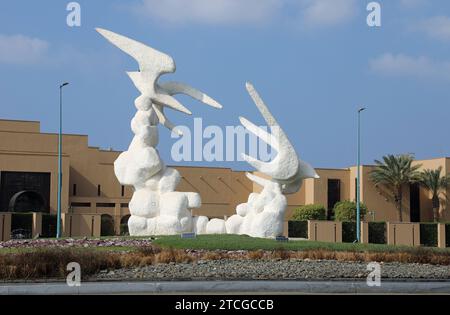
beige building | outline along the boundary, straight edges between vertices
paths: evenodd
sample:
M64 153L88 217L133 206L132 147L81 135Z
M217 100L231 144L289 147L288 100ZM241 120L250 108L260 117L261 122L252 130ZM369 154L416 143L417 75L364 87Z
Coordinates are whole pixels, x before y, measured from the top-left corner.
M0 212L21 212L32 211L56 213L57 205L57 150L58 134L40 133L40 123L33 121L0 120ZM114 175L113 164L120 152L103 150L89 146L87 135L63 135L63 167L62 212L78 214L101 214L110 216L114 221L116 232L118 232L120 223L126 222L129 214L128 203L132 194L132 187L121 186ZM182 176L182 182L177 190L199 192L204 205L193 213L214 217L230 216L235 213L235 206L247 200L248 194L259 189L246 178L244 172L223 168L197 167L176 167ZM295 207L306 204L321 204L331 210L337 201L355 199L355 190L356 167L341 169L317 169L320 179L307 179L299 192L288 197L289 202L288 219ZM378 221L397 221L397 213L393 204L385 197L385 193L373 185L370 181L368 175L373 166L362 166L361 199L367 206L370 212L366 219ZM406 188L404 204L404 218L415 222L432 220L431 201L426 192L415 186ZM435 168L442 166L446 174L450 173L450 157L415 162L423 164L423 168ZM450 221L450 214L444 207L440 213L444 220Z

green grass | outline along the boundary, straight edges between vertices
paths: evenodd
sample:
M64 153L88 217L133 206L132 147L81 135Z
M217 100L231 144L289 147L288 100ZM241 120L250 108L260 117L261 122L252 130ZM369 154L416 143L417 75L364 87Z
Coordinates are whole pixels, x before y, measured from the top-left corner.
M380 244L363 244L341 243L330 243L307 241L300 241L278 242L272 239L252 238L247 236L233 235L200 235L195 239L181 239L180 236L164 236L158 237L153 243L163 248L192 249L197 249L214 250L218 249L225 250L273 250L281 248L287 250L299 251L306 250L323 249L336 251L379 252L400 252L417 250L418 248L402 246L392 246ZM422 250L428 250L438 252L446 252L450 253L450 249L427 248Z
M240 235L199 235L194 239L183 239L179 235L175 236L156 236L152 243L163 248L186 249L223 250L273 250L280 249L296 251L324 249L322 250L357 252L413 252L418 250L439 253L450 253L450 248L445 249L401 246L393 246L382 244L363 244L341 243L331 243L297 240L291 240L288 242L278 242L272 239L256 238ZM137 247L125 246L99 247L89 247L85 249L93 249L99 251L113 251L117 252L124 251L133 251ZM1 248L0 253L17 253L30 251L34 251L34 248ZM122 239L131 239L134 237L116 237ZM150 237L138 237L134 239L145 239Z

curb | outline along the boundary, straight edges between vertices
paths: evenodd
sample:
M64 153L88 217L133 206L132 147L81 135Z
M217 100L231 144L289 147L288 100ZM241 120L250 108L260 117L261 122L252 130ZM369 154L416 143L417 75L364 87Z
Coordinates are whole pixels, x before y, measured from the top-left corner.
M158 294L181 293L185 294L202 293L214 294L233 293L276 293L299 294L425 294L450 294L450 281L422 282L382 282L380 287L369 287L365 282L343 281L170 281L166 282L90 282L82 283L80 287L70 287L63 283L27 284L0 284L0 295L62 295L69 294L73 295L96 294Z

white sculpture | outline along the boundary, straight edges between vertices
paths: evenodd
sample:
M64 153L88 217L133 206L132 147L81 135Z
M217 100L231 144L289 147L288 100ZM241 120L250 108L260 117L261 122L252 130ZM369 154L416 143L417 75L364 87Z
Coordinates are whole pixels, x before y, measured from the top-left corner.
M185 94L215 108L223 108L220 104L205 94L184 84L176 82L158 83L159 76L175 72L175 63L171 57L136 41L104 29L96 30L113 44L134 58L139 64L140 72L128 72L129 76L141 94L135 101L137 112L131 122L131 129L135 135L127 151L123 152L114 163L115 174L121 184L134 186L135 190L129 205L131 216L128 222L130 235L171 235L186 232L194 232L198 234L245 234L256 237L275 237L282 234L285 211L287 206L286 196L282 195L298 192L305 178L318 178L317 174L310 165L298 159L296 152L284 132L261 99L251 84L247 83L247 90L270 128L271 134L240 116L240 122L244 127L270 145L279 153L273 161L265 163L243 154L244 159L262 173L272 178L268 180L247 172L247 177L263 187L261 193L250 193L247 203L240 204L236 209L236 214L227 220L213 219L210 222L206 216L192 217L190 209L201 207L201 199L198 193L184 193L174 191L182 178L177 170L165 166L160 158L156 147L159 141L158 124L162 124L168 129L181 135L180 131L167 118L163 110L167 107L188 114L192 113L172 96L178 94Z
M110 31L97 28L96 30L113 44L134 58L139 64L140 72L128 72L129 76L141 94L135 101L137 112L131 122L131 129L135 135L127 151L123 152L114 163L115 174L122 185L133 185L135 191L129 204L131 217L128 222L130 235L138 236L153 235L171 235L186 232L195 231L200 234L205 233L208 219L204 217L192 218L190 209L201 207L201 197L196 193L190 193L174 192L181 178L177 170L165 166L160 158L156 147L159 140L158 127L159 123L175 133L181 134L167 118L163 109L167 107L190 115L192 113L172 96L176 94L185 94L215 108L223 108L220 104L205 94L187 85L176 82L169 82L161 84L157 82L161 75L175 72L175 63L171 57L141 43Z
M246 86L249 93L270 128L271 134L240 116L241 124L248 130L273 147L277 152L277 156L270 162L262 162L244 154L243 158L260 172L273 179L265 179L247 172L247 177L255 183L263 187L262 193L253 193L249 195L248 202L237 206L236 213L225 222L227 233L236 234L246 234L255 237L274 237L282 235L285 212L287 205L287 201L283 193L290 194L297 192L306 178L319 178L314 169L307 163L300 160L288 138L251 84L247 82ZM212 232L218 229L220 223L216 222L211 228L207 225L207 233Z

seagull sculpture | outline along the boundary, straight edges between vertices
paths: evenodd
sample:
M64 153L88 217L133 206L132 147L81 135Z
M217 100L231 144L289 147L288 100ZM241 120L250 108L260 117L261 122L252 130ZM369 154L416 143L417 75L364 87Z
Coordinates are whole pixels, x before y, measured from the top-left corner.
M191 115L191 111L174 98L173 95L180 94L185 94L205 104L221 110L222 105L204 93L185 84L178 82L168 82L160 84L156 81L164 74L176 72L176 66L174 60L168 55L158 51L142 43L105 29L97 28L95 29L111 43L132 57L138 62L140 71L136 72L126 72L142 95L135 100L136 107L140 110L148 110L153 109L160 123L170 130L180 135L182 134L167 117L163 110L166 107Z
M293 146L286 135L259 95L252 84L247 82L246 85L247 90L270 128L271 134L242 117L239 117L241 123L244 127L277 151L276 157L271 162L264 162L256 159L245 154L242 154L244 160L254 167L259 172L272 177L272 180L280 184L283 192L287 194L295 193L299 190L304 179L309 178L319 178L314 169L307 163L299 159ZM259 185L264 187L271 181L250 173L246 173L248 178Z

